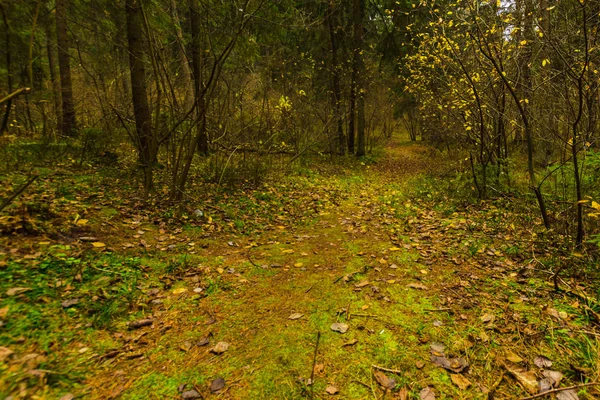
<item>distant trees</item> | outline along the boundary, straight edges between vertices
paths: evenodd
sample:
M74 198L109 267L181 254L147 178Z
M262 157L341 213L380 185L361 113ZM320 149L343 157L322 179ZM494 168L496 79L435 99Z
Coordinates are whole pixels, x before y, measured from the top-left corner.
M597 129L598 101L598 5L590 1L572 1L549 4L544 1L523 0L512 3L496 3L442 2L427 8L430 15L428 25L422 26L414 42L416 51L404 60L409 74L406 83L407 91L416 99L423 119L424 136L453 143L470 154L472 178L480 197L487 197L490 188L496 191L511 190L515 181L510 176L524 170L527 174L530 188L538 203L542 221L548 228L558 212L574 216L562 221L575 221L574 238L578 245L584 241L584 209L589 199L586 195L597 196L600 188L594 183L599 177L598 169L590 166L598 164L599 133ZM548 209L546 197L571 205L555 207L552 214ZM520 162L520 154L525 154L525 163Z

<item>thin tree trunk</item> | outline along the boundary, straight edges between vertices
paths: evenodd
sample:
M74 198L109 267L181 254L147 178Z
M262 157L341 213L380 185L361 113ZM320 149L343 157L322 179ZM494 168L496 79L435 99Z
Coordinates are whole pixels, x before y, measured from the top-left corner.
M200 33L200 16L197 5L195 0L189 0L191 37L192 36L191 44L192 66L192 73L194 84L194 101L196 112L198 116L205 112L204 97L202 93L203 86L202 77L202 67ZM198 132L197 149L202 154L208 154L208 138L203 124L196 128L201 130Z
M7 75L7 81L8 93L13 93L12 68L11 41L11 33L6 12L1 2L0 4L0 12L2 15L3 22L5 30L5 51ZM2 122L0 126L0 135L4 133L8 128L8 124L12 107L12 100L8 100L6 106L4 116Z
M145 66L146 52L144 48L143 21L140 0L125 0L127 27L131 83L132 99L136 124L136 136L139 162L144 173L144 199L147 199L153 187L153 170L157 153L157 144L152 132L151 113L148 101L146 82L146 71Z
M356 155L360 157L366 155L365 140L365 111L364 88L364 74L365 68L362 56L364 36L364 30L363 23L365 11L365 0L354 0L353 5L354 46L353 68L356 72L355 81L356 111L356 116L357 120L356 124L357 144Z
M194 95L192 79L188 58L186 54L184 40L179 16L177 8L177 4L176 0L170 0L170 10L177 40L178 48L177 54L179 59L181 76L179 81L184 90L184 108L186 112L194 105Z
M327 22L330 36L331 54L331 62L332 86L333 98L332 96L334 117L337 127L338 149L340 155L344 155L346 146L343 130L343 121L341 113L341 102L340 79L337 50L337 46L334 23L335 17L335 0L330 0L327 18Z
M45 27L46 33L46 42L48 62L54 106L54 112L57 123L57 131L62 132L61 96L60 83L56 70L56 44L52 27L50 23L46 23Z
M67 30L67 14L68 0L56 0L56 23L58 54L58 58L60 73L61 89L62 111L62 132L64 136L74 136L77 126L75 109L73 97L70 62L69 45L69 40Z

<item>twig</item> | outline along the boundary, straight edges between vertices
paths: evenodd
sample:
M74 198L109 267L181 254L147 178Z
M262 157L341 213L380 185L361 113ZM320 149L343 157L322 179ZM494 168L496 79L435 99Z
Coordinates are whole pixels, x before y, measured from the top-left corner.
M576 385L568 387L558 388L554 389L541 393L527 397L522 398L519 400L528 400L542 397L551 394L556 393L562 391L581 388L584 387L600 385L600 382L590 382L592 383L588 383Z
M315 368L317 357L319 344L321 335L320 331L318 332L317 333L317 339L316 341L314 354L312 366L310 382L311 384L311 397L310 395L311 400L314 399L314 378Z
M442 308L432 309L424 309L424 311L429 312L436 312L447 311L451 311L452 309L453 308L445 307L440 307Z
M17 189L3 201L0 205L0 211L1 211L7 206L16 198L25 191L25 189L35 181L39 176L40 175L34 175L29 178L26 182Z
M0 100L0 105L12 99L13 98L18 96L22 94L27 94L30 92L30 88L19 88L21 89L17 89L17 90L1 99Z
M372 365L372 368L383 371L397 374L401 374L403 371L398 370L390 369L383 367L375 365Z
M506 373L502 372L501 376L493 383L488 393L488 398L489 400L493 400L494 399L494 395L496 391L496 390L504 378L505 374Z
M310 287L306 289L304 293L307 293L311 291L314 285L311 285Z

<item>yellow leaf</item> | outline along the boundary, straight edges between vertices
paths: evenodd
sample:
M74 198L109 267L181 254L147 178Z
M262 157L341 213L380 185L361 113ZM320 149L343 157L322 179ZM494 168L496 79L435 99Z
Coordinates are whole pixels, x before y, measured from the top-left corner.
M303 263L302 262L298 262L293 265L296 267L302 267L303 265Z
M398 247L392 247L388 249L388 250L392 252L399 251L402 249Z
M224 269L219 267L218 269L217 267L217 271L219 274L223 274L224 270Z
M98 248L102 248L106 246L106 244L101 242L93 242L92 245L93 247Z
M88 221L87 219L79 219L78 221L77 219L76 225L81 226L87 225Z
M187 291L187 289L185 288L176 288L178 289L174 289L172 293L176 295L181 294Z
M600 211L600 204L594 201L592 201L591 206L593 208L599 211Z

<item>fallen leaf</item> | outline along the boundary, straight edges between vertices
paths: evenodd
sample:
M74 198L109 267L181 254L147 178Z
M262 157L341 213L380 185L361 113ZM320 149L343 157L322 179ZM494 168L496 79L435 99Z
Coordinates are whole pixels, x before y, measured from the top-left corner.
M480 318L483 323L488 323L493 322L495 318L494 315L487 313Z
M185 352L189 351L192 347L192 343L189 341L184 341L180 346L180 350L184 351Z
M32 290L29 288L21 287L17 287L15 288L11 288L6 291L6 295L9 296L15 296L26 292Z
M212 393L215 393L219 391L225 387L225 382L224 378L220 377L217 378L211 382L210 389Z
M197 399L201 398L202 396L194 389L190 389L192 390L184 391L181 395L182 399L190 400Z
M291 314L288 318L291 320L295 320L299 319L303 317L303 314L299 313L295 313Z
M556 400L579 400L579 398L576 390L572 389L558 392L556 395Z
M420 400L435 400L436 398L435 393L432 388L428 387L425 387L425 388L421 390L419 394Z
M64 395L58 400L72 400L76 397L73 394L69 393L68 393Z
M332 385L330 385L326 387L326 392L331 395L334 395L338 393L339 392L338 388Z
M533 371L529 371L513 364L507 363L503 363L508 372L515 377L520 384L531 394L536 394L539 389L538 384L535 373Z
M96 248L101 248L106 247L106 244L102 242L92 242L92 246Z
M377 370L374 370L374 375L377 381L384 389L388 390L392 390L395 388L396 384L396 380L392 378L389 378L386 374L381 371Z
M419 360L415 362L415 365L417 369L422 369L425 365L425 363L423 361Z
M458 388L462 390L466 390L470 385L471 387L471 383L467 378L460 374L451 374L450 376L452 381Z
M457 373L464 371L468 366L468 362L463 358L455 358L449 359L443 356L436 356L432 354L431 356L431 360L434 364L439 366L447 370Z
M205 346L209 344L209 342L210 342L208 337L202 337L196 344L199 346Z
M404 386L398 393L398 399L401 400L407 400L408 398L408 391Z
M349 327L347 324L343 323L336 323L338 322L334 323L330 327L332 331L342 333L342 334L347 332L349 328Z
M519 363L523 361L523 359L512 351L508 351L505 355L507 360L508 360L514 363Z
M80 301L80 299L79 298L75 298L73 299L68 299L60 303L63 308L68 308L78 304Z
M435 320L433 323L433 324L435 327L439 327L443 326L443 322L439 320Z
M6 347L2 346L0 346L0 362L4 362L6 360L14 354L14 352Z
M427 286L424 285L419 283L410 283L406 286L409 288L417 289L422 290L428 290Z
M370 282L368 280L364 280L359 283L355 285L355 287L360 288L364 287L368 285L369 285Z
M444 344L438 342L434 342L430 344L430 350L433 355L438 356L444 356L445 346Z
M153 319L144 319L135 321L129 323L129 327L132 329L137 329L146 326L152 325L153 323Z
M221 354L227 351L229 346L230 345L226 342L218 342L210 351L215 354Z
M558 387L563 377L563 374L558 371L546 370L542 372L542 374L546 380L547 379L550 383L552 387Z
M356 344L357 342L358 344L358 339L352 338L354 339L352 339L347 342L343 344L342 343L342 347L352 346Z
M553 362L547 358L543 356L536 356L534 360L534 364L540 368L547 368L552 366Z
M5 318L7 316L9 309L9 308L7 305L6 307L0 308L0 318Z
M87 225L88 221L87 219L79 219L78 221L77 219L76 225L81 226Z
M173 294L176 295L184 293L187 291L187 288L180 287L182 288L177 288L172 291Z

